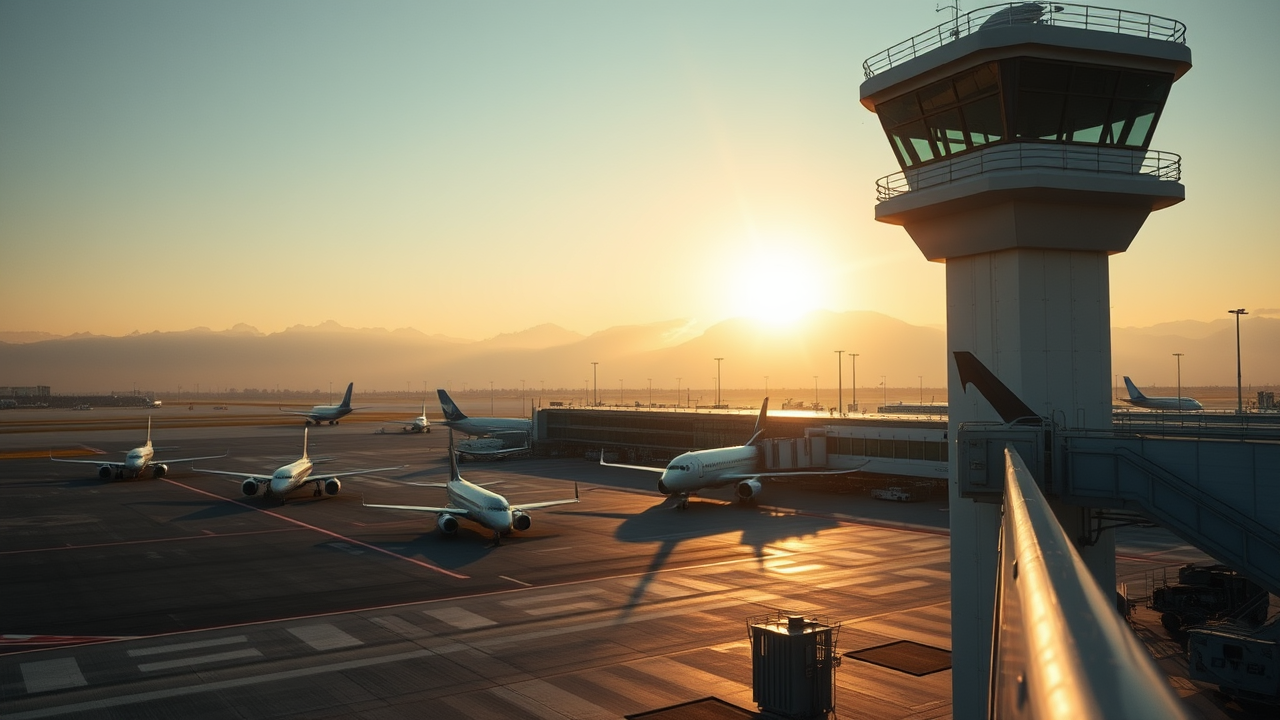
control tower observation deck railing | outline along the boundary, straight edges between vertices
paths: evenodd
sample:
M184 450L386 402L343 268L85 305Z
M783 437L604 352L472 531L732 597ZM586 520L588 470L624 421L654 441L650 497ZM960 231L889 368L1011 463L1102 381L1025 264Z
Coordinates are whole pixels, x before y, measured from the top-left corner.
M1047 143L1024 143L993 145L949 160L891 174L877 180L877 200L883 201L908 192L942 185L990 173L1005 171L1047 170L1150 178L1154 180L1177 182L1181 179L1181 157L1171 152L1132 150L1120 148Z
M867 59L863 64L864 76L868 78L929 51L981 30L1004 26L1034 23L1115 33L1185 44L1186 26L1179 21L1159 16L1111 8L1052 2L1039 3L1021 2L1008 2L976 9L918 34Z

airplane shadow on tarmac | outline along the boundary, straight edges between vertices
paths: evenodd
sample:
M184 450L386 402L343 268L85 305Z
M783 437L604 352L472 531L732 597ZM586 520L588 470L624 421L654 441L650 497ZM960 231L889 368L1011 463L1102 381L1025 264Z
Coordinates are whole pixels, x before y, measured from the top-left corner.
M621 614L624 619L639 605L657 572L663 569L681 542L739 532L739 544L752 548L757 566L763 568L768 546L785 541L799 540L837 526L838 522L831 518L774 511L765 507L740 503L724 504L699 501L695 499L682 511L666 500L638 514L570 511L564 513L622 520L614 536L621 542L639 544L656 544L648 566L633 589ZM677 530L673 532L673 517L682 520Z

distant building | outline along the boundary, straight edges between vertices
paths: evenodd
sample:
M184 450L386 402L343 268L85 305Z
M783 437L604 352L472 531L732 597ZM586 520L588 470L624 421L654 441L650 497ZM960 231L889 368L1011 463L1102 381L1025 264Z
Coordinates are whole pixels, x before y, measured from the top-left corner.
M51 390L50 386L0 386L0 398L48 398L51 394Z

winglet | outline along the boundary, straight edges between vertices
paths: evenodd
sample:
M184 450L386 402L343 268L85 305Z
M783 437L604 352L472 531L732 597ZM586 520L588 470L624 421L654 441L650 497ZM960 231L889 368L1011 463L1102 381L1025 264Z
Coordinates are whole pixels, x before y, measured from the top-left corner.
M603 466L606 465L604 458L605 452L604 448L602 448L600 454L599 464Z
M754 445L761 435L764 429L767 414L768 402L768 397L764 397L761 408L751 437L743 446L750 446Z
M304 427L304 442L302 456L303 459L308 459L308 436L309 428Z
M575 500L579 499L579 494L578 483L576 482L574 483L575 493Z
M954 351L954 356L962 389L971 383L985 398L1005 423L1011 423L1017 420L1030 417L1035 418L1040 417L1030 408L1011 390L998 379L978 358L968 351Z
M351 403L351 399L353 388L354 383L350 382L346 390L342 401L339 407L349 408Z
M449 441L448 450L450 462L450 482L461 481L460 471L458 467L457 456L454 443L454 435L452 429L449 430Z
M147 446L151 445L151 431L152 419L150 415L148 417L148 426L146 442Z

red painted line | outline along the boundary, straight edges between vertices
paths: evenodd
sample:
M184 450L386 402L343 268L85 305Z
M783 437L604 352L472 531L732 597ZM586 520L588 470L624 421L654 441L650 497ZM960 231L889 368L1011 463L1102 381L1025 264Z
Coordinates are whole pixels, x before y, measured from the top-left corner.
M31 645L73 645L91 643L136 639L136 636L71 636L49 635L27 635L5 634L0 636L0 647Z
M266 530L221 534L210 533L205 535L116 542L80 545L66 545L57 547L39 548L23 550L0 551L0 556L53 551L61 551L135 545L155 543L163 543L186 540L201 540L216 537L222 538L285 532L295 532L295 528Z
M404 556L390 551L340 534L326 529L311 525L278 513L251 506L239 501L227 498L186 485L167 478L161 478L164 482L222 501L234 503L240 506L299 526L350 543L417 565L426 569L459 579L469 579L469 576L453 572L435 565Z

